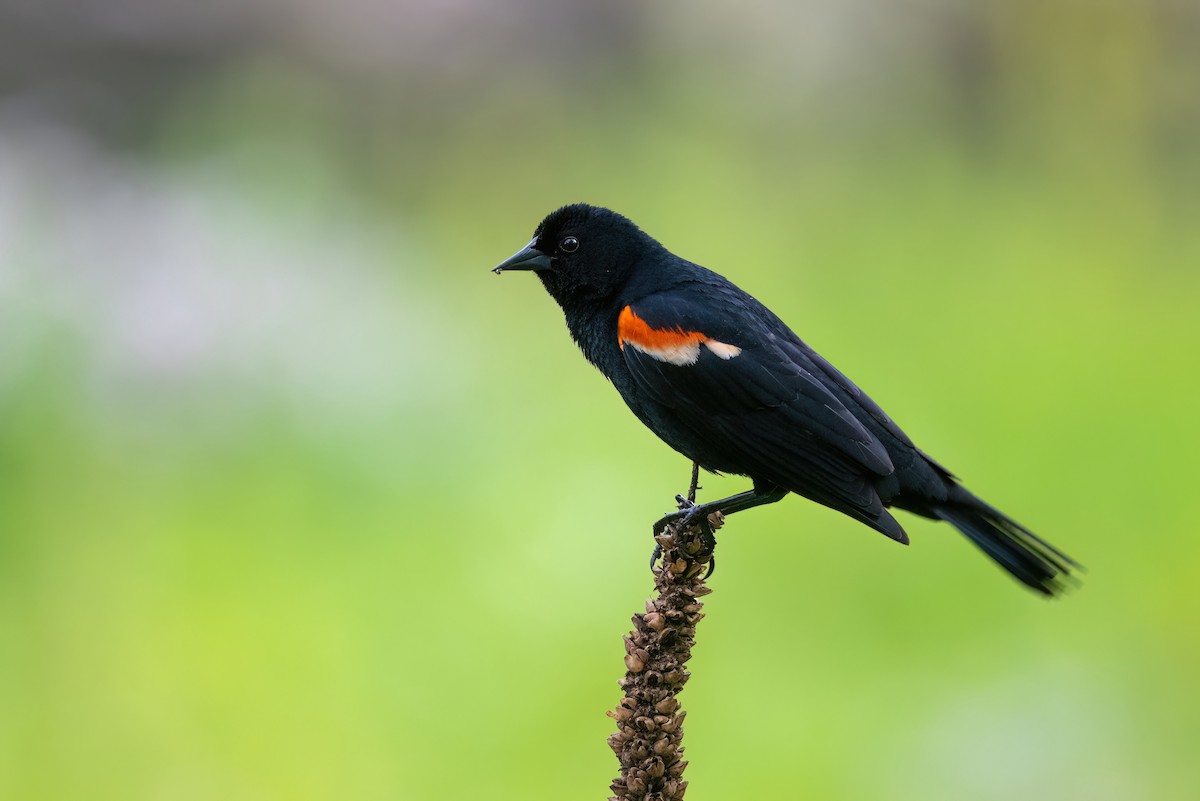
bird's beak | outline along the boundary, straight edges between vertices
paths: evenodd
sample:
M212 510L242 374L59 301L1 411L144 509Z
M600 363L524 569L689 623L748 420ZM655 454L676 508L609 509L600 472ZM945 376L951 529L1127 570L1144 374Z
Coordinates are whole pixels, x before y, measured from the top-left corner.
M535 247L536 239L530 242L527 246L494 268L492 272L498 275L507 270L529 270L536 271L547 270L551 268L551 258Z

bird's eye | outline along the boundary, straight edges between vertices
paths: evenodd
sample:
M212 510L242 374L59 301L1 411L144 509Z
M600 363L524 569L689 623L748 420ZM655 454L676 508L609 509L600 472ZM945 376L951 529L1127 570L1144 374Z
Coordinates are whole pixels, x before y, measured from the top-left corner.
M579 240L571 235L562 239L559 244L559 249L565 253L574 253L579 247Z

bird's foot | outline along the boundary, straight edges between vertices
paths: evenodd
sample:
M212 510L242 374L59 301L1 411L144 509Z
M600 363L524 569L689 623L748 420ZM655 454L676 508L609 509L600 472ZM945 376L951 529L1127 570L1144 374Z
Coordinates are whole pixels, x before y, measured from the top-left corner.
M698 505L679 493L676 497L678 511L667 514L655 523L653 527L654 537L658 540L668 525L678 522L681 529L687 529L699 523L701 546L695 555L708 554L709 566L704 578L711 576L715 566L715 559L712 555L717 542L707 515L712 511L703 505ZM663 547L660 541L656 543L650 561L651 570L662 555Z
M685 526L695 522L693 515L700 508L692 501L679 493L675 497L679 509L662 517L653 525L653 532L655 536L659 536L669 524L682 520Z

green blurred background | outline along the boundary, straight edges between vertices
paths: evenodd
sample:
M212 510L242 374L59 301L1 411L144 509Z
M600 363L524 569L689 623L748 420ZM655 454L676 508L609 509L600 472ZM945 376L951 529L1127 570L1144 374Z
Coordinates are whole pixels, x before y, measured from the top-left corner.
M765 300L973 488L1086 563L1084 589L1054 604L1023 591L947 527L904 517L914 545L904 550L846 518L795 498L730 521L686 691L689 799L1195 799L1200 738L1196 370L1200 365L1200 10L1194 3L997 0L607 3L258 0L204 3L0 1L0 799L603 799L617 764L605 743L623 669L621 637L650 591L648 526L686 485L689 465L646 432L569 341L558 310L530 276L489 274L556 205L583 199L621 210L678 253L719 270ZM743 479L708 478L704 498L744 488Z

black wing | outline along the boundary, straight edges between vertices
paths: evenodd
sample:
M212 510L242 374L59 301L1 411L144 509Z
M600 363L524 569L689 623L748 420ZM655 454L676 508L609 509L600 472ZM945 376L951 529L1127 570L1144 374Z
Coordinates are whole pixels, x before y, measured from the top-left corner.
M676 332L677 336L703 337L692 361L626 340L621 350L639 391L673 411L677 421L712 445L711 450L728 456L728 464L714 467L768 481L855 517L904 542L903 532L885 511L873 484L894 470L888 451L825 383L830 378L793 333L769 311L733 287L704 285L699 291L680 288L642 298L628 308L654 332Z

